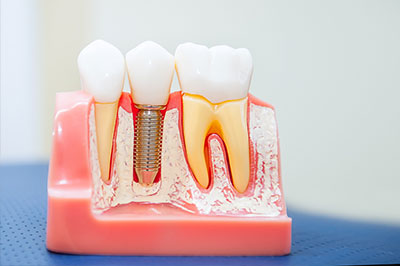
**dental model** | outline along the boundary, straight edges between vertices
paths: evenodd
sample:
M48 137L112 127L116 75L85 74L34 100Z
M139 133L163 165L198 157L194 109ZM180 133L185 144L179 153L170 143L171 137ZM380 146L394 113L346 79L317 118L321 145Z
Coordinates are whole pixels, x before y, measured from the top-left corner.
M287 216L281 181L279 143L274 107L248 94L253 71L252 57L247 49L236 49L226 46L207 47L191 43L179 44L174 57L155 42L146 41L127 53L125 59L117 48L99 39L84 48L77 59L83 90L57 94L52 155L49 168L48 199L47 248L55 252L87 254L146 255L284 255L290 253L291 239L291 219ZM175 67L181 91L169 94ZM132 93L122 92L126 65Z

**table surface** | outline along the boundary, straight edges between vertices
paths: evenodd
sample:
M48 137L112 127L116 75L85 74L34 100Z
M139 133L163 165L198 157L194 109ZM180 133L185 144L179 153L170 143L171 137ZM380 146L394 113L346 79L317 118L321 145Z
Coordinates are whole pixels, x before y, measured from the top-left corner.
M34 164L30 165L0 165L0 216L1 220L0 229L0 265L139 265L143 264L152 265L214 265L229 264L230 266L239 265L347 265L388 264L400 263L400 227L342 220L304 213L291 210L289 205L289 216L293 218L293 235L292 251L291 255L280 257L161 257L139 256L85 256L60 254L49 252L45 246L47 198L46 190L48 165L42 164Z

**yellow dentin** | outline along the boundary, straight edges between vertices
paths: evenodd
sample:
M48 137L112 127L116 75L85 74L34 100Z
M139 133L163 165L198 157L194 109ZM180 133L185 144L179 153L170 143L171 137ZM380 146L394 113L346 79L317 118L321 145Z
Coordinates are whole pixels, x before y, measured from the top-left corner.
M117 109L118 105L118 101L111 103L95 103L95 119L96 127L97 143L99 163L100 165L101 177L104 182L108 181L110 177L109 175L110 169L110 163L112 148L112 144L115 126Z
M226 146L229 161L229 165L233 184L238 192L243 193L247 188L249 182L250 172L250 164L249 145L247 125L247 97L242 99L228 101L216 104L210 102L201 96L184 93L183 97L183 129L188 161L191 168L197 180L202 187L206 188L209 186L210 180L204 148L205 139L209 134L216 133L221 137Z

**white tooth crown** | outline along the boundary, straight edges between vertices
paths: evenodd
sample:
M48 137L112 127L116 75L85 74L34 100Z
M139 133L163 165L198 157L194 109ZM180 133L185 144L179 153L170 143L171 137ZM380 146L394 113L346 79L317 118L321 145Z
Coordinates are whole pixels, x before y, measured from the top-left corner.
M253 69L252 58L250 52L244 48L234 49L226 45L216 46L209 49L205 46L191 43L185 43L178 46L175 53L177 71L182 91L190 94L201 95L213 103L220 103L225 101L245 98L247 96L251 80Z
M130 82L133 100L135 104L156 105L165 105L168 101L172 80L174 73L174 57L166 50L155 42L149 41L145 41L130 51L126 55L126 63L128 70L128 74Z
M102 40L96 40L84 48L80 53L77 60L81 79L81 85L83 90L93 95L96 102L103 103L107 103L114 102L118 100L122 92L125 74L125 64L123 55L116 47Z

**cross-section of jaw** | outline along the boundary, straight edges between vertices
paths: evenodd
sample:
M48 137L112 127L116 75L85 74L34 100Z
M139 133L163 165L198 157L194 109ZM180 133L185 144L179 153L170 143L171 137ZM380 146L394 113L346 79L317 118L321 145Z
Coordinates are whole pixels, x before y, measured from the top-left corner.
M243 193L248 186L250 175L250 165L249 142L247 127L247 96L252 74L252 59L248 49L236 49L226 46L216 46L209 49L207 47L190 43L179 45L175 53L176 67L183 94L182 100L183 106L183 130L188 162L197 180L202 187L207 188L210 182L204 145L207 136L212 133L218 134L225 142L233 185L237 191Z

